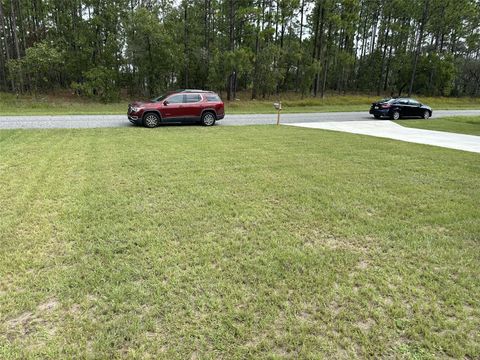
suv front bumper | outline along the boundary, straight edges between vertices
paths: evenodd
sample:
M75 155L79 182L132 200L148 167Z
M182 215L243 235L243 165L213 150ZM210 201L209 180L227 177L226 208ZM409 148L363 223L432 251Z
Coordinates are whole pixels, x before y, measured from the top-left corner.
M128 116L128 120L133 124L138 125L142 125L142 118L138 116L132 115L128 114L130 115L126 115Z

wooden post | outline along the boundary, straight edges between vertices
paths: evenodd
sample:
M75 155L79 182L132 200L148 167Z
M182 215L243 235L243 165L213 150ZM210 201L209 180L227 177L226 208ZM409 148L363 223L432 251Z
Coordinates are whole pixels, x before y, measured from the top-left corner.
M277 110L277 125L280 125L280 116L282 108L281 102L274 104Z

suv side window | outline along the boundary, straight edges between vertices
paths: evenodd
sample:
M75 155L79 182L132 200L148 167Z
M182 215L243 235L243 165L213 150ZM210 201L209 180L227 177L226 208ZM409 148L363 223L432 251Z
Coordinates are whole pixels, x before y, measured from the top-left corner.
M179 104L183 103L183 99L184 95L182 94L178 94L180 95L174 95L167 99L168 103L173 104Z
M194 103L199 102L203 99L202 98L199 94L187 94L186 97L186 103Z

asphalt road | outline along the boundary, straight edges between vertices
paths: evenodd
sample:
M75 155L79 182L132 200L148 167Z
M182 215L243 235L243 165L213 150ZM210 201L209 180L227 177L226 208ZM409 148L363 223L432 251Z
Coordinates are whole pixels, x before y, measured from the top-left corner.
M67 115L63 116L0 116L0 129L39 129L62 128L94 128L117 127L130 127L132 126L125 115L78 115L70 116ZM366 112L331 112L329 113L312 113L282 114L281 119L281 123L296 123L319 122L344 121L366 121L374 119ZM222 120L216 123L221 126L250 125L255 125L276 124L276 114L246 114L244 115L228 115ZM439 110L434 112L433 118L452 116L471 116L475 115L480 116L480 110Z

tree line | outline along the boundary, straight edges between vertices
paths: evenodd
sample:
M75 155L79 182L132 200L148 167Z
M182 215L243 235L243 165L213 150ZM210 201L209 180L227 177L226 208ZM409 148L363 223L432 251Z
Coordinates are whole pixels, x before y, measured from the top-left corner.
M55 89L71 89L79 94L111 100L119 96L121 91L149 96L178 88L201 88L215 90L225 95L227 99L235 99L237 91L248 91L253 99L283 92L296 92L305 96L324 96L326 92L374 92L378 94L415 94L457 96L480 96L480 1L476 0L193 0L189 1L161 0L0 0L0 90L15 92L40 92Z

